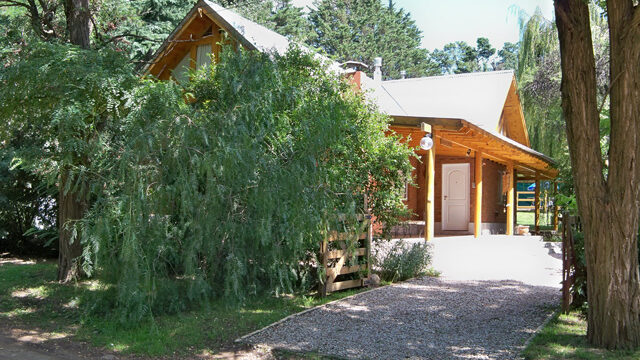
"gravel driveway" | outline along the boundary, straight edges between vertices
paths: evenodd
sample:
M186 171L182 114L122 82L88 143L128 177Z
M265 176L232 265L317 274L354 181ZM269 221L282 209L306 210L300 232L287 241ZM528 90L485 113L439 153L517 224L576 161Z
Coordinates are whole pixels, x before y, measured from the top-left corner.
M440 238L434 241L434 265L438 263L443 274L440 278L422 278L366 292L301 314L243 339L244 342L297 351L314 352L347 358L378 359L515 359L525 343L559 303L560 260L537 238L488 237L484 239L476 239L470 244L468 238ZM482 256L478 264L465 262ZM472 269L483 263L488 270ZM520 267L525 265L526 271L515 269ZM508 242L521 241L514 246Z

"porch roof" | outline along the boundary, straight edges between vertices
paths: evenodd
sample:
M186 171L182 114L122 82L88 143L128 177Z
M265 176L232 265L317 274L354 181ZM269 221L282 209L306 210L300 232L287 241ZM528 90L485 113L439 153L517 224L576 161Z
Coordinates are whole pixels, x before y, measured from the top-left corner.
M545 155L519 143L505 136L487 131L465 119L455 118L416 117L406 116L393 116L392 128L402 135L411 137L410 146L419 146L419 141L425 134L420 128L420 124L424 122L432 125L435 130L435 147L440 149L453 146L482 152L484 157L491 159L504 164L511 162L520 173L534 176L536 172L544 179L553 179L557 177L559 171L554 168L555 164L554 160ZM436 150L437 155L440 150Z

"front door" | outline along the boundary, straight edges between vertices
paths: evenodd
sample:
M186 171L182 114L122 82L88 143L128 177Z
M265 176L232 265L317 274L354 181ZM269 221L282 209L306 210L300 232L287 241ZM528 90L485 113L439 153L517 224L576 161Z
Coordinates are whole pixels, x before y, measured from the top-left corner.
M470 168L468 163L460 164L443 164L442 174L442 230L468 230L469 219L470 179Z

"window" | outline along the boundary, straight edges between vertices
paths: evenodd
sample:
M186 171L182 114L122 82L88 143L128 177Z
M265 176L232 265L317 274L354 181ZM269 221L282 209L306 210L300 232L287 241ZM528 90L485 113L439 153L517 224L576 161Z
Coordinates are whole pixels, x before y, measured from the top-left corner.
M178 83L186 83L189 79L190 60L191 60L189 51L187 53L172 72L173 76Z
M205 66L209 66L211 64L212 46L210 43L208 43L197 46L196 59L196 63L197 69L200 69Z

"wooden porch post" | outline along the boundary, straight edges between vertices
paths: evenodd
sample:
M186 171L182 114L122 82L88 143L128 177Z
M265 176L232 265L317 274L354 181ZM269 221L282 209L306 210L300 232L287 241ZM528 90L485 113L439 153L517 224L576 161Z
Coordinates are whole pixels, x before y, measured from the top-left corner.
M482 202L483 186L482 188L483 180L483 169L482 152L476 150L475 157L475 199L474 224L474 237L477 238L481 235L482 215Z
M512 162L507 162L507 170L508 174L507 178L509 183L508 185L507 198L507 208L506 231L507 235L514 235L514 214L515 210L514 193L514 176L513 178L514 171L514 167Z
M554 193L553 202L553 212L554 210L553 217L553 227L554 231L558 232L559 212L559 207L557 204L558 184L556 179L553 184L554 188L553 195Z
M534 208L535 214L535 230L536 234L539 233L540 227L539 228L540 216L540 181L539 174L540 173L536 172L535 177L535 195L534 204L535 210Z
M518 188L517 171L518 170L514 169L512 177L512 180L514 184L514 210L513 223L514 229L516 228L517 224L518 204Z
M425 241L431 241L434 236L434 228L435 206L434 202L435 196L435 163L436 141L435 130L432 132L433 146L427 153L425 157L426 161L426 172L425 211L425 224L424 233Z

